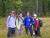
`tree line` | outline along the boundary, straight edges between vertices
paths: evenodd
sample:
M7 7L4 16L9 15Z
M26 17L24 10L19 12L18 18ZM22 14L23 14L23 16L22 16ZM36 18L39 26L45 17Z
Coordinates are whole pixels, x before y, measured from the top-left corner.
M38 14L40 16L50 16L50 12L49 14L50 10L50 0L0 0L0 16L6 16L9 12L10 10L15 9L16 9L17 12L27 13L25 12L28 11L33 14L34 13Z

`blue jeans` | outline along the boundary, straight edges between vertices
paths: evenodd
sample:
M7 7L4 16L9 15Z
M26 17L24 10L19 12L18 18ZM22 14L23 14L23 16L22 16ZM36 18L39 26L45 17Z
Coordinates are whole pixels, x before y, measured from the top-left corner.
M8 30L8 35L7 33L8 37L9 37L13 35L14 33L15 35L15 28L13 28L9 27Z
M30 27L25 27L26 33L28 36L28 29L32 37L33 33L32 26Z
M37 31L35 29L35 34L36 36L40 36L40 28L38 28Z

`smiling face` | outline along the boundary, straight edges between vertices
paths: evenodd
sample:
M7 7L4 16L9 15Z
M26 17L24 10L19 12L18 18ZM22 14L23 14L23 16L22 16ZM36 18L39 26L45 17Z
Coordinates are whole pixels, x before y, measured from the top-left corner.
M21 19L22 18L22 14L21 12L18 16L18 19Z
M11 16L15 16L15 11L11 11Z
M19 15L22 19L22 13L21 13Z
M37 15L35 13L34 16L35 20L37 17Z

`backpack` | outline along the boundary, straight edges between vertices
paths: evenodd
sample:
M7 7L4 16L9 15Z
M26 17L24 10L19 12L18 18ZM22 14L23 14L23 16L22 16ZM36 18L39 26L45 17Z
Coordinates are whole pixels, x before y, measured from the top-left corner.
M42 27L42 20L39 19L39 26Z

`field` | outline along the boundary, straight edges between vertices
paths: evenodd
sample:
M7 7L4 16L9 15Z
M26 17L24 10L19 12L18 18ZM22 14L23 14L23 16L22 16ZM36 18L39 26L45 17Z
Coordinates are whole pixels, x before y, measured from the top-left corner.
M50 38L50 18L46 17L47 18L41 18L41 19L43 22L43 26L41 28L41 38ZM4 17L0 17L0 38L8 38L6 37L7 31L5 23L5 18ZM13 38L32 38L29 34L28 37L25 33L25 31L22 31L24 32L20 35L15 35L17 36Z

